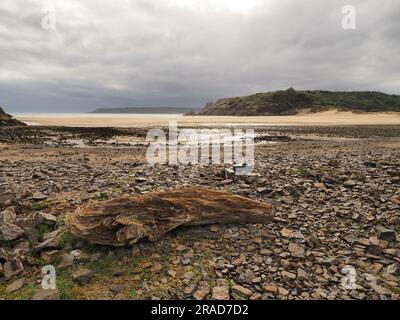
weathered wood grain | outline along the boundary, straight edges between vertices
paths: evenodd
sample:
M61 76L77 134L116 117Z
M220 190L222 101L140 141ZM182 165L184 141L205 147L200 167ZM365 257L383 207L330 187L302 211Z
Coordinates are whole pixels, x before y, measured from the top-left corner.
M272 204L264 203L225 192L197 187L187 187L172 190L150 193L142 195L123 197L107 201L93 203L79 208L73 213L68 214L65 219L66 224L73 234L95 244L118 246L128 246L133 245L143 238L153 242L160 239L168 232L180 226L193 226L219 223L223 224L228 223L259 223L263 224L272 221Z

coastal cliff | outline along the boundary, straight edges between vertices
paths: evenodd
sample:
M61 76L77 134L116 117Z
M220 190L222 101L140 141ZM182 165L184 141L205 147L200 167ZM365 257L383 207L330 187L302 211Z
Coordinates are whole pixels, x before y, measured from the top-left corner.
M25 126L25 124L15 119L10 115L8 114L0 107L0 126Z

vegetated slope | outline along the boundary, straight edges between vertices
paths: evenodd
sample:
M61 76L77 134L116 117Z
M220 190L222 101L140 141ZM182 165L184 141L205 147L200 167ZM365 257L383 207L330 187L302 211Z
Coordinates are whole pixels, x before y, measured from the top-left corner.
M246 116L277 115L294 115L306 109L312 112L319 112L334 109L342 111L367 112L384 112L389 111L400 112L400 96L371 91L359 92L312 91L300 91L291 89L264 93L260 93L248 96L222 99L214 103L208 103L202 111L197 114L202 115L223 115Z
M13 117L9 115L0 107L0 126L25 126L25 124L13 118Z

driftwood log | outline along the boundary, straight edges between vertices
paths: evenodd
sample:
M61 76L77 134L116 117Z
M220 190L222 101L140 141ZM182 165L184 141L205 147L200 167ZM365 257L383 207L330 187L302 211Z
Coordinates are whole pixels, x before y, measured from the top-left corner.
M97 244L116 246L130 246L145 238L152 242L160 239L168 232L180 226L191 226L221 223L266 223L272 220L272 205L224 192L196 187L183 188L134 196L129 196L102 202L93 203L79 208L73 213L68 214L65 219L66 224L74 235L87 240L92 243Z

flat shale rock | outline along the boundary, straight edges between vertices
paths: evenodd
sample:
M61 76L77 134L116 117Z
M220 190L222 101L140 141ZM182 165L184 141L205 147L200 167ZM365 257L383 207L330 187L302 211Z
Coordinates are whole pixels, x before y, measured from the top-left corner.
M77 283L82 286L87 284L88 283L92 280L94 274L93 273L91 270L84 268L82 269L80 269L73 273L72 276L73 281Z
M12 293L17 291L21 289L25 284L25 278L20 278L22 279L15 280L14 282L7 286L6 290L5 288L5 293Z
M32 298L32 300L42 300L46 301L59 300L59 294L58 290L52 290L38 289Z
M229 286L216 286L218 287L214 287L212 291L212 300L230 300L229 290Z
M14 224L16 217L15 213L13 209L7 209L1 212L0 213L0 244L14 241L23 237L25 233L21 228Z
M94 203L79 208L73 213L66 214L65 222L73 234L96 244L119 246L133 245L143 238L153 242L160 239L168 232L180 226L194 226L221 223L255 223L264 224L272 221L272 205L236 195L230 193L197 187L186 187L166 191L150 193L144 195L123 197L107 201Z

